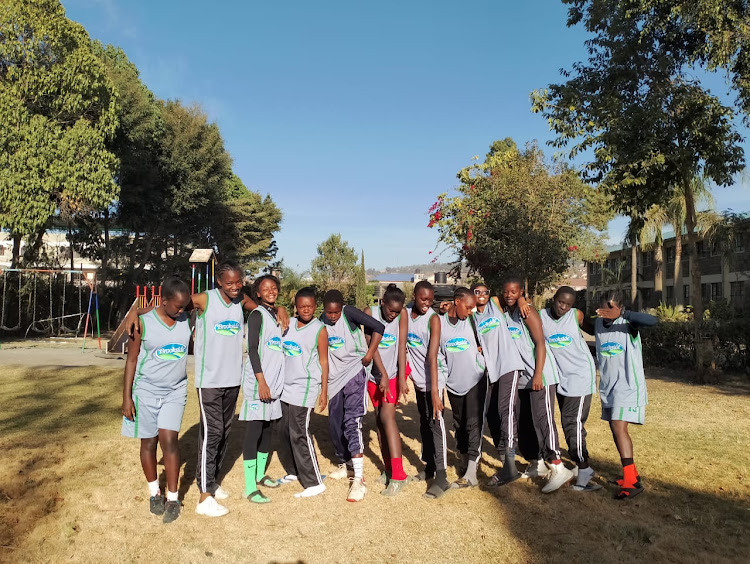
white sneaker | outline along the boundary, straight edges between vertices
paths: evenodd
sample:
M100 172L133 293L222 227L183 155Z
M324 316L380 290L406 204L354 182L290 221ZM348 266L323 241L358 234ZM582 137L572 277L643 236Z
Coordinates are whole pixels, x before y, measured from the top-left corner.
M574 475L572 471L567 468L561 463L557 464L552 464L547 483L542 489L542 493L552 493L573 479Z
M196 514L203 515L210 517L219 517L227 514L230 511L225 507L218 503L214 497L210 496L202 502L199 502L196 507Z
M544 478L548 477L550 471L545 462L546 461L539 459L541 460L534 460L530 461L528 466L524 472L522 473L521 477L525 479L529 479L539 477Z
M229 498L230 497L229 493L220 486L217 486L213 497L217 500L224 500Z
M315 486L309 487L305 489L301 492L294 494L294 498L303 498L312 497L320 494L327 490L325 484L320 484Z
M335 469L329 472L328 477L332 479L337 480L353 476L353 468L350 468L344 463L338 465Z
M353 478L352 481L347 498L347 501L352 502L357 502L362 501L365 495L367 490L363 478Z

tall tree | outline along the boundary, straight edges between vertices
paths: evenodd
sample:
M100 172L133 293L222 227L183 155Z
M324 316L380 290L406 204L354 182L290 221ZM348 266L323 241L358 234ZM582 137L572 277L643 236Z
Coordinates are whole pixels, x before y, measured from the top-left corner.
M368 294L368 288L366 274L364 255L364 251L362 249L360 262L356 269L355 280L355 306L362 309L370 305L370 300Z
M473 271L478 272L495 291L499 291L503 278L515 274L525 280L530 293L537 293L558 280L568 268L572 258L591 259L604 248L602 233L610 216L606 200L593 189L582 182L573 171L562 165L549 165L537 145L531 142L523 151L518 149L512 139L493 142L484 161L461 170L457 175L460 182L455 198L442 194L429 211L430 219L428 226L439 229L440 240L458 255L454 272L464 259Z
M353 301L354 295L353 291L357 265L357 259L355 251L346 241L342 239L341 234L332 234L328 239L318 245L317 250L317 255L311 262L311 276L319 292L323 293L331 288L340 290L348 302Z
M4 3L0 16L0 224L9 230L14 240L13 265L18 263L21 238L29 238L37 248L54 214L68 216L109 206L119 193L113 178L117 161L106 145L117 127L116 96L101 61L94 55L88 35L82 26L67 19L63 8L58 0L19 0Z
M567 149L570 157L581 155L586 161L582 170L583 177L609 194L617 211L631 217L641 216L654 204L666 204L677 186L683 188L686 205L686 232L691 254L696 257L696 225L697 215L692 179L700 174L720 185L731 185L735 173L744 167L742 139L735 129L732 110L707 91L688 71L689 60L677 38L661 27L649 27L647 13L630 10L630 3L609 0L586 2L570 1L587 9L575 8L569 23L582 22L595 36L587 42L589 57L587 63L574 63L572 71L563 71L566 83L550 85L546 90L532 94L534 111L541 111L557 136L552 145ZM700 272L697 260L690 260L691 300L694 310L696 343L703 309L700 290ZM696 364L700 378L704 363L696 346Z

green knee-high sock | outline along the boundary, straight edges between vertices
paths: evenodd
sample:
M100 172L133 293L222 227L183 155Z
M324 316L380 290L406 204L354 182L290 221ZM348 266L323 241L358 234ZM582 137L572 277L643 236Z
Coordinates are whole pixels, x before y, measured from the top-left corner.
M269 455L269 453L265 453L258 451L256 461L257 461L256 470L256 481L260 481L266 474L267 463Z
M256 470L256 466L257 462L255 458L251 460L243 460L245 483L245 489L244 496L246 497L256 491L257 491Z

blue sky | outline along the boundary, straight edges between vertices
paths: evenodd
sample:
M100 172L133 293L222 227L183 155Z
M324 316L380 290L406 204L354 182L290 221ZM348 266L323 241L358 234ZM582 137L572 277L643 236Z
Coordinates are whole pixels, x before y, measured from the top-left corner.
M193 0L63 0L68 17L83 24L93 38L121 46L141 71L141 78L158 97L198 103L219 124L237 173L249 188L271 196L283 210L284 220L277 238L280 256L294 269L307 270L319 242L338 232L358 251L364 250L368 268L429 262L438 232L427 228L427 210L439 193L449 191L456 185L455 173L477 155L483 156L493 140L511 136L520 144L536 138L543 143L551 138L545 119L530 112L529 92L560 80L559 69L585 57L583 30L565 28L566 8L557 0L512 3L493 0L419 0L364 3L337 0L276 2L224 1L211 5ZM750 210L750 191L745 181L741 186L716 191L719 209ZM620 241L626 221L618 218L610 226L610 241Z

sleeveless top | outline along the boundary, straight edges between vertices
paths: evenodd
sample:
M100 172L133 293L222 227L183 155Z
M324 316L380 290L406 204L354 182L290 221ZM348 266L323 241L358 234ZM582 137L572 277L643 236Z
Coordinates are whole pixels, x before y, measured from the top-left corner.
M556 363L558 370L560 382L557 390L561 395L571 397L579 397L588 395L594 392L596 385L596 372L593 359L588 346L580 330L577 317L577 310L573 307L563 316L559 319L554 319L549 309L545 308L540 312L545 338Z
M349 323L343 311L335 325L325 325L328 333L329 355L329 372L328 397L332 398L354 377L363 369L362 360L366 353L367 349L362 329L358 327L354 330L350 329Z
M413 308L405 308L408 319L407 352L407 356L411 369L411 378L416 388L422 392L431 391L431 376L427 361L428 349L430 338L430 321L433 315L437 315L431 308L425 314L413 319L411 313ZM439 350L438 355L438 383L441 390L445 387L445 367L444 358Z
M631 335L628 321L619 316L610 327L605 327L602 318L596 318L595 323L595 333L597 357L600 374L600 383L599 388L602 406L607 408L618 407L644 407L648 402L642 355L642 348L640 334L634 339Z
M446 359L447 376L446 381L446 387L453 394L462 396L469 392L484 377L485 365L484 358L478 349L478 345L472 328L470 319L457 320L456 324L452 324L447 313L440 316L441 324L441 350Z
M186 369L188 357L188 349L191 333L187 314L183 313L175 322L171 328L159 317L156 308L139 317L142 325L140 350L138 356L136 372L131 391L141 394L163 395L179 389L187 390L187 376Z
M486 363L490 382L497 382L501 376L514 371L520 371L524 369L524 365L517 347L513 344L504 315L497 307L494 302L490 299L483 312L476 311L474 315L477 325L477 333L479 337Z
M242 303L234 300L227 304L217 288L206 292L206 307L203 313L196 318L195 361L195 384L197 388L218 388L240 386L242 378L243 366L244 313Z
M519 379L518 385L520 389L532 388L532 381L536 363L535 351L535 347L527 327L520 315L520 311L517 307L512 314L506 312L505 315L507 325L513 341L517 348L526 368ZM545 362L542 373L543 386L548 386L559 382L559 377L549 348L545 341L546 353Z
M371 310L371 317L384 324L385 328L382 338L378 346L378 352L388 376L389 380L395 379L398 375L398 354L399 328L400 316L406 314L406 310L404 307L398 316L388 324L383 318L380 305ZM370 382L379 383L381 376L374 364L370 364Z
M284 369L284 386L281 398L286 403L300 407L314 408L322 385L322 371L318 351L318 339L325 326L319 319L312 319L304 326L297 328L298 318L291 318L289 328L283 337L283 351L285 356Z
M263 376L270 390L271 399L280 399L284 383L284 355L282 347L281 329L272 313L262 306L258 306L250 315L261 315L262 319L259 338L258 350ZM260 399L258 395L258 383L250 360L246 357L244 365L243 395L244 401Z

